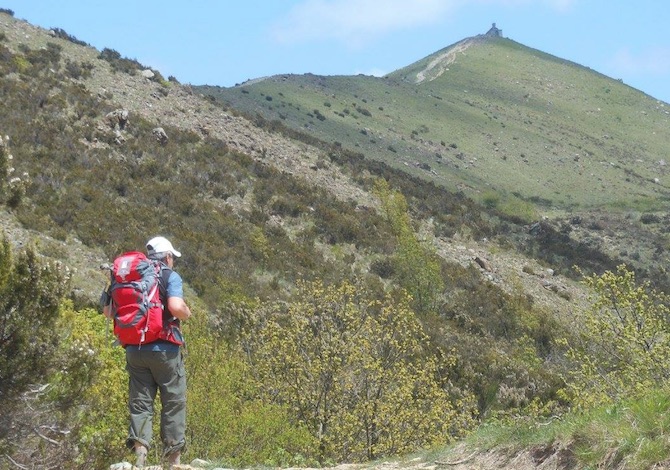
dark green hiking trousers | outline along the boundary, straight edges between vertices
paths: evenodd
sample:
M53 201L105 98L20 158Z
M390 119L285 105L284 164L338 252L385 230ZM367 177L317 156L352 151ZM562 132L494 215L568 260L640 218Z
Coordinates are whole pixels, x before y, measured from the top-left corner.
M160 431L164 456L179 450L184 450L185 444L186 410L186 379L182 351L177 347L169 347L165 350L152 350L150 343L139 349L130 347L126 349L127 370L129 374L129 400L130 422L129 436L126 442L128 448L132 449L136 441L150 449L152 438L152 424L154 412L154 402L157 392L160 391L161 409Z

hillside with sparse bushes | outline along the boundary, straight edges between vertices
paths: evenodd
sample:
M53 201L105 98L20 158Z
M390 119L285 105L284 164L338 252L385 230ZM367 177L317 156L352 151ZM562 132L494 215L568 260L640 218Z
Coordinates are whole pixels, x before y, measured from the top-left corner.
M124 350L112 345L111 327L98 312L98 297L107 280L103 266L123 251L140 249L153 234L167 235L184 255L177 263L194 316L186 325L189 382L188 449L183 460L203 459L208 466L359 467L395 466L473 468L539 468L560 461L554 468L647 468L670 458L661 424L648 422L646 446L598 449L596 437L614 429L602 423L609 415L621 430L655 406L655 416L663 415L670 343L667 321L667 180L664 154L670 134L668 105L590 70L504 39L470 38L384 77L275 76L226 89L184 84L110 49L99 51L61 29L43 30L0 9L0 202L0 405L0 468L105 468L129 458L123 445L126 429ZM588 416L593 432L584 435L584 416ZM635 401L653 391L653 403Z

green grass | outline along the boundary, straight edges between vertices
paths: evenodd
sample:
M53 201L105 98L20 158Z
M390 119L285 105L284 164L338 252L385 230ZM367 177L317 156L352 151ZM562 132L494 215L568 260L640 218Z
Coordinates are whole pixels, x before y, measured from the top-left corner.
M458 54L445 73L433 79L415 83L418 72L445 49L385 77L292 75L270 78L239 87L226 88L202 87L203 91L242 111L280 120L283 124L328 142L338 141L345 147L450 189L460 189L477 200L482 191L517 192L524 200L541 199L560 209L651 206L659 210L670 195L670 184L658 163L664 158L670 133L666 105L622 83L574 63L557 58L506 39L480 41ZM369 115L356 111L361 108L369 111Z
M363 166L371 170L377 161L411 178L414 185L422 180L491 208L501 217L528 224L547 216L564 226L576 215L586 219L615 218L620 222L605 224L623 238L619 246L607 247L610 258L624 256L623 262L639 265L641 260L656 273L659 257L655 250L667 246L660 225L654 234L628 223L638 213L665 211L670 194L661 163L670 134L665 105L621 83L573 63L553 57L506 39L478 43L459 56L443 76L416 84L410 78L426 65L430 58L385 77L292 75L274 77L233 88L204 87L201 91L213 95L238 112L259 115L311 138L323 149L335 143L360 155ZM585 248L592 246L599 236L576 230L570 236L580 236ZM556 256L547 254L548 263L574 263ZM414 199L417 205L424 205L419 190ZM356 111L359 107L371 111L369 116Z
M634 470L655 469L655 465L670 459L670 390L666 389L651 390L644 397L584 412L573 412L558 418L543 420L531 420L526 418L513 424L486 423L481 426L464 441L465 446L472 451L476 449L480 452L495 450L508 455L525 450L557 448L568 448L578 465L574 468L589 469L606 468L610 469L623 468ZM455 448L451 446L422 454L421 459L428 460L450 461Z

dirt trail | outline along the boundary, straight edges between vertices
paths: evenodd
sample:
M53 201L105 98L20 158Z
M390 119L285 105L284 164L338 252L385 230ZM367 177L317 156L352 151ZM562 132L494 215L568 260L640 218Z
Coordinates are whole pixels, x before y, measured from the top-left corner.
M459 53L463 53L475 42L471 39L466 39L456 44L443 53L436 57L429 63L425 69L417 73L416 83L420 83L426 80L433 80L441 76L444 72L448 71L448 66L454 62Z

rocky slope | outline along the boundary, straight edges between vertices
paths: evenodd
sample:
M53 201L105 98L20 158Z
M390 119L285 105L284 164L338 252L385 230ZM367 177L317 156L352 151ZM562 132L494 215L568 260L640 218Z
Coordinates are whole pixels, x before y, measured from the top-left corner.
M269 133L243 118L223 110L192 90L191 86L170 82L167 94L162 85L141 74L132 75L112 71L108 63L98 58L99 50L74 44L21 20L0 14L0 27L7 37L6 42L11 49L23 43L31 48L45 47L49 41L63 47L63 54L74 60L93 64L92 76L81 81L90 93L105 97L117 105L119 110L126 110L129 124L139 116L158 126L171 126L189 130L224 141L230 148L271 164L285 172L295 175L329 191L342 200L354 200L358 206L377 207L376 199L353 182L333 164L315 164L324 155L321 149L274 134ZM432 239L437 252L446 259L465 265L476 263L485 278L502 285L509 291L521 288L551 310L558 308L567 314L579 305L584 296L574 282L556 275L549 269L516 253L503 251L496 245L486 241L443 239ZM89 252L74 239L66 243L46 239L42 242L51 246L60 253L66 252L75 272L84 279L99 279L103 282L102 274L95 272L98 266L106 261L99 252ZM25 240L42 235L23 233L8 213L3 215L3 226L11 230L11 238ZM242 200L231 198L227 204L246 204ZM108 128L107 123L97 122L99 128ZM91 296L97 295L97 288L85 294Z

